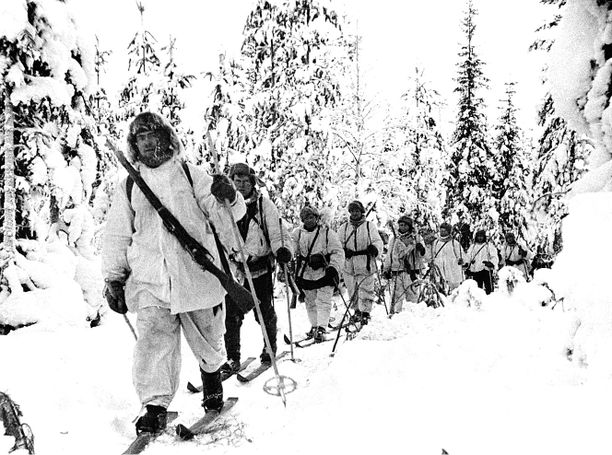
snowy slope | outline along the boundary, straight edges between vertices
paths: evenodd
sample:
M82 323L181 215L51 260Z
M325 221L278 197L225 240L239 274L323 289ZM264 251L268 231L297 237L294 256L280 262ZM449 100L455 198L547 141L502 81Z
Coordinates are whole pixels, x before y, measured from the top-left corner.
M282 361L279 365L280 373L291 377L299 384L284 410L280 398L265 394L261 386L273 373L245 386L232 379L226 382L226 396L238 395L241 401L218 435L199 437L196 442L177 442L169 433L147 449L147 454L234 453L367 453L373 451L391 453L440 454L444 448L449 454L562 454L609 453L610 443L606 436L612 401L609 384L593 384L588 381L588 369L567 360L565 353L575 316L558 305L554 310L533 303L539 298L534 285L525 285L521 298L509 298L498 292L485 300L480 310L457 303L436 310L414 305L389 321L382 306L376 306L371 324L353 341L341 341L335 358L329 357L332 342L294 351L300 362ZM99 328L67 327L56 330L27 327L0 338L0 387L18 402L35 435L37 454L122 453L133 435L133 419L140 409L130 382L132 335L120 316L108 313ZM182 412L179 422L188 422L200 414L199 397L186 393L186 381L198 381L197 366L185 345L181 387L171 407ZM262 346L259 328L249 314L243 328L246 347L242 356L257 355ZM304 309L302 305L292 311L296 336L308 329ZM280 324L286 332L286 302L282 293L276 298ZM12 445L11 437L0 437L0 453Z

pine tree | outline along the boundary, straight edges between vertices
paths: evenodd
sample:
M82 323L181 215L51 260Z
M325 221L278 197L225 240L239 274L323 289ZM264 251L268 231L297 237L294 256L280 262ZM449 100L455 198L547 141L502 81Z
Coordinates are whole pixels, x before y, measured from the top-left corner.
M53 1L53 8L37 0L27 0L23 10L18 3L14 12L15 22L0 37L0 79L3 85L2 102L4 114L4 146L2 179L7 186L3 196L5 238L3 244L14 253L14 239L46 237L50 224L56 220L59 212L71 201L75 204L84 203L88 188L82 172L80 148L84 141L83 131L89 121L84 111L84 96L88 88L91 61L86 50L77 39L78 34L68 6L63 1ZM15 184L12 189L13 168L12 164L13 156Z
M552 259L562 248L561 233L561 220L568 212L563 198L573 183L585 173L587 168L587 158L594 148L592 142L569 127L566 121L556 114L551 94L547 92L538 113L538 124L542 130L538 141L536 163L534 171L534 220L536 228L536 245L537 259L542 258L543 263L550 263ZM562 7L566 4L566 0L541 0L541 3L555 7L550 19L537 30L538 36L529 50L549 52L554 42L550 34L559 23L562 17L560 13Z
M496 129L495 150L495 163L497 171L492 189L498 215L498 229L493 229L493 233L500 240L503 233L514 232L521 239L528 239L528 222L530 218L531 202L530 194L531 188L531 167L529 157L523 145L523 134L517 124L516 109L514 105L515 83L511 82L505 84L505 97L499 109L501 113Z
M561 220L568 213L563 197L571 187L587 170L587 158L594 148L592 142L587 138L570 129L565 120L556 115L551 95L548 93L539 111L538 125L543 129L538 142L536 167L534 171L534 194L537 232L537 253L548 256L557 254L562 249L561 234Z
M445 215L455 217L485 227L490 227L494 224L490 212L493 207L491 188L491 182L495 176L492 152L490 148L486 122L484 100L478 93L487 86L487 81L483 73L484 62L477 55L474 42L476 29L475 20L477 13L471 0L468 0L466 13L462 25L466 41L459 53L460 61L458 65L457 85L455 92L459 94L458 113L452 141L452 151L449 169L449 177L446 182L447 196Z
M423 76L423 71L416 68L415 73L413 90L404 94L404 99L412 105L412 109L408 108L407 115L410 141L408 145L413 156L414 167L408 174L408 181L412 181L415 191L417 205L414 210L414 217L419 225L433 227L440 222L443 201L442 182L445 176L444 165L447 159L446 145L436 121L437 114L434 110L439 109L441 105L440 97L438 92L429 88Z
M146 27L145 18L145 9L142 3L137 3L141 21L140 28L135 34L128 46L129 61L128 65L129 79L125 86L120 93L118 118L121 122L127 123L140 112L151 111L158 113L168 121L177 131L178 135L186 149L191 149L193 145L193 132L188 131L183 125L181 114L185 107L184 90L190 87L196 76L181 73L175 60L176 42L171 36L167 45L160 48L156 38Z
M337 46L340 29L339 18L334 11L315 0L285 1L278 5L263 0L259 0L247 19L242 51L247 103L244 114L250 139L257 147L249 153L251 162L257 169L266 169L266 179L271 182L269 189L272 199L293 200L286 215L296 219L300 207L308 200L319 203L324 199L324 194L331 176L326 147L329 139L328 125L331 111L339 97L337 78L342 69L341 60L345 52Z

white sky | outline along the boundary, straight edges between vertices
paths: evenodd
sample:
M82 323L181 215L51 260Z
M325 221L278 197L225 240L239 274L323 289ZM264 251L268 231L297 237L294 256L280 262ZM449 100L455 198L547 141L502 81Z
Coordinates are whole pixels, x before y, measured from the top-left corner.
M370 96L390 101L405 90L417 64L425 70L425 77L449 102L448 120L453 120L456 102L452 94L457 68L459 46L463 39L460 25L465 7L464 0L440 0L434 1L412 0L335 0L333 4L340 11L344 11L358 26L362 39L363 78ZM540 70L543 62L543 55L529 53L528 48L534 37L533 31L543 22L543 9L538 0L514 0L511 4L497 0L474 0L478 11L476 37L477 52L486 64L484 71L490 82L490 91L484 96L489 107L490 123L494 123L498 115L496 109L498 101L503 96L504 82L512 80L518 82L516 101L521 110L519 119L523 127L534 126L537 103L541 100ZM188 72L215 71L219 52L235 53L239 50L244 21L255 0L220 0L144 0L148 27L160 42L165 43L171 33L177 40L178 60ZM112 49L114 54L108 77L120 81L119 74L127 68L126 47L140 24L135 0L107 0L100 2L85 0L71 0L85 29L99 35L103 47Z

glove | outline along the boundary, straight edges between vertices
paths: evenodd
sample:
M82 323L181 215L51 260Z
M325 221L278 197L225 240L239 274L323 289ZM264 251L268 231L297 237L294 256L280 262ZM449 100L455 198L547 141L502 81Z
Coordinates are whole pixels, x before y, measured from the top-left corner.
M384 271L383 272L383 278L387 279L385 280L390 280L392 278L392 274L391 270L386 270Z
M526 257L527 253L523 248L519 247L518 252L521 257Z
M353 257L354 253L354 251L347 248L344 248L345 256L346 259L351 259Z
M369 244L371 245L368 245L367 250L368 255L374 257L378 256L378 249L373 244Z
M330 284L330 285L337 286L339 283L339 275L337 271L334 267L330 266L328 266L325 271L325 277Z
M325 266L325 258L322 254L318 253L316 254L310 255L308 264L313 270L317 270Z
M280 264L286 264L291 261L292 256L290 251L288 248L284 247L280 247L276 252L276 257Z
M463 265L464 263L463 259L461 258L460 257L457 261L458 266L459 265Z
M493 267L494 269L494 264L490 261L483 261L483 264L487 267L492 269Z
M106 299L110 308L114 311L120 314L126 314L128 310L125 300L124 283L120 281L109 281L111 280L105 282L104 292L104 296Z
M236 194L236 190L230 179L226 176L221 174L213 174L213 180L210 191L218 200L223 201L227 200L231 202L235 201Z
M416 252L422 256L423 256L427 253L426 252L425 248L422 243L417 243L415 246Z

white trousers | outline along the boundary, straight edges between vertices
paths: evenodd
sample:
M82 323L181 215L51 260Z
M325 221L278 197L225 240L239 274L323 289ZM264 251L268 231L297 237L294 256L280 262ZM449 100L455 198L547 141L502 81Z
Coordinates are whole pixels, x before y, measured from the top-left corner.
M374 287L376 274L364 275L353 275L349 273L344 273L344 280L349 294L349 298L353 302L350 306L355 307L353 299L354 292L357 287L357 294L356 296L357 302L356 306L359 311L370 313L372 310L373 304L375 297Z
M138 339L135 347L132 373L134 386L143 405L151 404L168 407L178 389L181 366L181 326L188 344L199 363L200 368L206 372L213 372L219 369L226 357L224 340L225 326L225 308L222 304L214 315L213 308L172 315L169 309L155 306L150 306L137 311L137 325Z
M329 322L332 304L331 301L334 289L332 286L325 286L315 290L305 290L305 304L308 316L311 326L319 326L327 329Z

